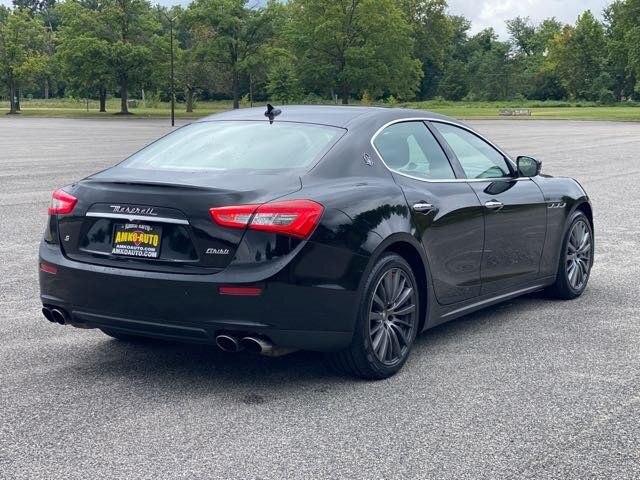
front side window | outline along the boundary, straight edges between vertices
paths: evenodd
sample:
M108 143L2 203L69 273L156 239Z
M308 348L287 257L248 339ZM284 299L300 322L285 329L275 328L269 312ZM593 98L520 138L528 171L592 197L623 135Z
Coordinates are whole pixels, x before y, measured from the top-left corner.
M194 123L169 134L138 152L120 165L127 168L162 170L213 171L217 172L289 169L309 167L334 143L345 133L344 129L323 125L283 122L277 122L270 124L266 121L214 121Z
M455 175L447 157L435 138L423 123L415 121L393 124L382 131L374 140L374 145L387 166L393 171L426 180L439 180L454 179Z
M471 179L497 178L508 177L511 175L507 162L501 153L496 150L490 145L477 136L464 129L448 124L433 122L433 126L440 132L457 157L467 177Z

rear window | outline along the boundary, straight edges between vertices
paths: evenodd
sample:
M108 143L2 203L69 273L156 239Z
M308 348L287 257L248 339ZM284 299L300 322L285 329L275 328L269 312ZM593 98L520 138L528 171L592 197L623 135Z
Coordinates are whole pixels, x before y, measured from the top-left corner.
M139 169L205 171L266 170L301 168L308 167L324 154L342 135L346 130L331 126L297 123L277 122L270 124L266 121L214 121L196 123L183 127L153 143L127 159L120 166Z

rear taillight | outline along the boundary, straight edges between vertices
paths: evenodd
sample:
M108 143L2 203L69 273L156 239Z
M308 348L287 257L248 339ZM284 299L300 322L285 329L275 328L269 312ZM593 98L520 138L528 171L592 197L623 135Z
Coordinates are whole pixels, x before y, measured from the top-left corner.
M210 209L210 213L215 222L223 226L235 228L248 228L252 230L268 231L304 239L309 237L317 225L324 209L322 205L309 200L293 200L269 203L261 205L248 205L221 207Z
M65 191L61 189L57 189L53 194L50 206L49 205L48 212L50 214L67 214L71 213L77 202L77 198L76 198Z

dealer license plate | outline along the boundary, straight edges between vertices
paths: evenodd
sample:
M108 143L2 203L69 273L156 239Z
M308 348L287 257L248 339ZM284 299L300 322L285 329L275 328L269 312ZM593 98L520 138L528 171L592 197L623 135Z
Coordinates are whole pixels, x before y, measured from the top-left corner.
M150 258L158 258L160 251L162 227L131 223L125 224L116 224L114 228L114 233L112 245L112 254L117 255Z

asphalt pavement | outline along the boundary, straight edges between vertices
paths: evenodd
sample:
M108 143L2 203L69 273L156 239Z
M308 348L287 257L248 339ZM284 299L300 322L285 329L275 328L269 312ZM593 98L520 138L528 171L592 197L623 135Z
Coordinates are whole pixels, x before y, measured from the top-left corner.
M212 347L152 342L128 344L112 340L96 330L82 330L50 324L40 314L36 262L50 194L54 189L113 164L170 129L165 122L148 120L73 120L0 117L0 478L92 479L96 478L347 479L437 478L640 479L640 310L638 303L640 276L640 123L506 120L470 122L512 154L527 154L542 159L544 173L575 176L592 196L595 214L597 251L590 285L582 298L568 303L533 294L432 329L418 339L408 363L396 377L380 382L359 381L327 372L320 355L302 352L276 359L218 352Z

